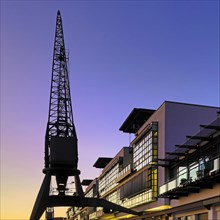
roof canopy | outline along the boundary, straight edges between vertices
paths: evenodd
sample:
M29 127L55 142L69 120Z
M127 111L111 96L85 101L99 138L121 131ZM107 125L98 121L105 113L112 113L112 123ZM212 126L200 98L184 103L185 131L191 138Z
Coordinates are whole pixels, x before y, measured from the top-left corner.
M81 184L85 186L87 186L94 180L90 179L85 179L83 180L82 180Z
M127 133L136 133L139 128L144 124L144 122L148 120L151 115L156 111L151 109L134 108L122 125L119 129L119 130L124 132Z
M93 167L98 168L105 168L105 166L114 158L108 158L110 157L106 158L108 157L99 157L93 166Z

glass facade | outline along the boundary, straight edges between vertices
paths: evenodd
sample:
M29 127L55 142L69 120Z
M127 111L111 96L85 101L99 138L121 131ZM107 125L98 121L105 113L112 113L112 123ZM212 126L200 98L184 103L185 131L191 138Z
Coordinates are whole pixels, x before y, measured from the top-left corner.
M193 216L191 215L187 215L189 216L183 216L178 218L178 220L193 220Z
M197 220L208 220L208 213L202 213L200 214L197 215Z
M85 197L90 197L90 198L94 197L94 195L93 188L89 190L85 195Z
M163 194L178 187L183 186L201 181L213 176L219 169L220 165L220 154L216 155L216 152L214 148L212 154L201 157L201 153L199 151L195 151L193 154L179 162L179 164L175 163L176 167L173 167L173 170L176 170L170 179L163 185L159 187L159 194ZM202 146L205 147L207 146Z
M155 121L151 126L149 130L133 147L133 163L134 169L139 170L147 165L152 164L152 162L157 160L158 148L158 133L157 124Z
M117 163L112 169L107 172L104 176L100 178L99 183L99 194L102 196L106 193L108 192L116 186L117 186L118 182L117 184L116 179L118 178L119 168L119 164Z
M193 215L183 216L176 219L178 220L208 220L208 213L204 213L200 214Z
M128 208L131 208L142 204L145 203L153 201L152 190L147 190L149 191L145 191L134 196L128 199L122 200L121 199L121 204L119 204Z
M110 171L100 178L99 185L99 192L101 196L107 193L111 190L115 191L105 197L105 198L110 201L128 208L131 208L147 202L155 201L157 194L157 169L152 169L151 165L155 165L158 155L158 127L157 122L153 122L149 128L135 144L133 144L133 164L130 164L121 170L121 167L118 162ZM127 180L119 187L115 187L118 185L117 178L118 178L131 169L132 166L134 170L133 174L138 173L133 177L129 179L131 180Z
M106 199L111 202L118 204L119 204L119 192L121 191L117 190L107 196Z
M139 205L148 203L156 200L158 187L157 182L157 168L152 169L152 165L154 165L157 163L158 153L158 127L157 122L152 122L146 131L142 133L142 136L133 142L131 153L128 158L124 158L125 165L123 164L123 160L119 160L116 162L107 170L102 174L100 176L98 180L98 195L102 198L104 198L109 201L127 208L133 208ZM96 214L104 212L103 208L97 207L95 213L90 213L89 217L96 218ZM85 195L87 197L94 197L94 191L92 187ZM75 211L72 212L76 213Z

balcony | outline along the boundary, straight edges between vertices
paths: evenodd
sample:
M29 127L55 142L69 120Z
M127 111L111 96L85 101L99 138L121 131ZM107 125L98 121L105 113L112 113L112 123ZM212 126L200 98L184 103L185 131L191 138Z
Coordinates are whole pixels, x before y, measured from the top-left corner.
M215 183L219 183L220 181L220 158L218 155L218 157L208 161L203 164L198 164L198 163L194 165L189 168L183 168L179 172L176 178L173 179L163 185L159 187L159 196L157 197L164 198L177 199L182 196L188 196L189 193L199 193L200 189L203 188L212 188Z

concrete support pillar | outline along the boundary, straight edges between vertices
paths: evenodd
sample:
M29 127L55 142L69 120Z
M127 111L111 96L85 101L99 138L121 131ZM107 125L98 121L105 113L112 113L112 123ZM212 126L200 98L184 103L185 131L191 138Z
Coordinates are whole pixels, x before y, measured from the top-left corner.
M192 215L192 220L196 220L196 215Z
M215 213L215 217L216 219L220 219L220 205L216 206L214 211Z
M212 220L217 219L215 217L215 213L214 208L212 205L208 211L208 220Z

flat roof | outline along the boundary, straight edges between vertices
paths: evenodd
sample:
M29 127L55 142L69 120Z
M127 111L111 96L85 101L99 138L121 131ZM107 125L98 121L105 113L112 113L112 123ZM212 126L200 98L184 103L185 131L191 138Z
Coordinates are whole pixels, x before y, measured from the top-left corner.
M83 186L87 186L94 180L90 179L85 179L84 180L83 179L81 183Z
M105 166L114 158L104 157L99 157L93 166L93 167L98 168L105 168Z
M152 109L134 108L127 118L126 119L119 129L119 130L124 132L127 133L136 133L139 128L144 124L144 122L148 120L151 115L156 111Z

